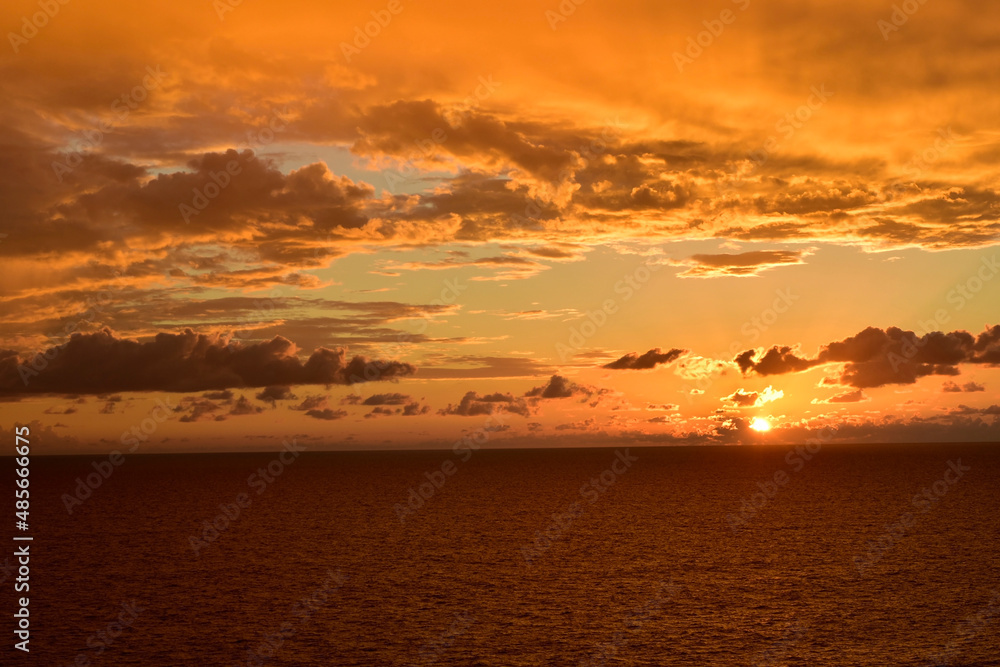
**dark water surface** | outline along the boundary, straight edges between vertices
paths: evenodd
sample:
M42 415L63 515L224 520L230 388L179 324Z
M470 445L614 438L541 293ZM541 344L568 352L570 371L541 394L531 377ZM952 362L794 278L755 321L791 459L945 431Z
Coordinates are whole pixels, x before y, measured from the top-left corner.
M101 457L35 457L32 462L31 656L4 648L2 664L76 665L802 665L1000 665L1000 445L827 446L807 460L785 447L729 448L597 449L517 451L438 452L306 453L277 465L276 454L129 456L70 516L62 499ZM0 573L8 635L13 611L12 576ZM12 497L10 473L3 473L5 497ZM251 474L270 463L269 479ZM222 531L205 530L213 519Z

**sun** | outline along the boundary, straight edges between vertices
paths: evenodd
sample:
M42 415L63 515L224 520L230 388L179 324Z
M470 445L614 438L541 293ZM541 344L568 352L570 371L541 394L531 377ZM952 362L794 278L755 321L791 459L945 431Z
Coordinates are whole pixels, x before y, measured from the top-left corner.
M754 417L750 424L750 428L757 431L762 432L766 432L771 429L771 425L768 420L760 417Z

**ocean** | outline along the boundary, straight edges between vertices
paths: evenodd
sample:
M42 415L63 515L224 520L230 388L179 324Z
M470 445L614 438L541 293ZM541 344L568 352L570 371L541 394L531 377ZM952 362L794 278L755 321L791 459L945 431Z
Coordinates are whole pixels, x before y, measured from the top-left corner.
M642 448L625 445L609 449L322 452L130 456L110 470L104 456L32 457L31 653L7 651L3 664L152 666L197 665L467 665L496 666L587 665L1000 665L1000 445L982 444ZM0 579L12 586L11 567L5 563ZM14 598L3 596L10 622Z

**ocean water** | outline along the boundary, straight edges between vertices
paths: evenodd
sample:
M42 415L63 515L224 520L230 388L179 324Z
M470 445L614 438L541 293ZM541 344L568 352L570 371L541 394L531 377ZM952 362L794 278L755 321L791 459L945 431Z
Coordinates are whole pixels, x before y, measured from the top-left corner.
M4 665L481 665L1000 665L1000 445L826 446L814 454L788 447L715 447L334 453L268 454L131 456L69 513L65 499L103 457L35 457L32 462L31 656L5 649ZM7 621L14 608L10 574L1 573Z

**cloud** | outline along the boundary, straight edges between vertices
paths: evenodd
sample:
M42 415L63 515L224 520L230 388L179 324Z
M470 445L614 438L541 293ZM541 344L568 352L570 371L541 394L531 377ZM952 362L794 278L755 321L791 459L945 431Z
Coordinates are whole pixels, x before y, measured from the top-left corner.
M244 396L241 395L232 407L228 413L229 416L241 416L264 413L264 408L253 404Z
M525 393L526 397L545 399L551 399L568 398L577 395L584 395L588 397L596 393L601 393L602 391L595 388L576 384L564 377L559 375L552 375L548 382L544 385L532 389Z
M668 364L674 361L686 351L675 348L663 353L660 348L654 348L641 355L634 353L629 353L612 362L604 365L603 368L619 370L636 370L651 369L660 364Z
M460 402L456 405L449 404L446 408L439 410L439 414L444 415L472 416L489 415L498 412L510 412L527 417L531 414L531 410L524 399L508 394L495 393L483 396L479 396L476 391L470 391L465 394Z
M717 374L724 374L733 367L730 363L697 355L692 353L687 353L678 361L675 370L676 375L687 380L703 380Z
M397 402L382 404L366 403L363 404L376 406L370 412L365 415L365 418L374 418L382 416L389 416L396 415L406 417L427 414L430 410L429 406L420 404L419 402L411 402L407 403L401 408L382 407L382 405L401 405L401 402Z
M404 406L402 416L416 416L426 414L430 411L430 407L426 405L422 405L417 402L413 402Z
M813 399L810 403L817 404L855 403L864 402L868 402L872 399L866 395L862 389L844 392L825 399Z
M62 453L69 454L80 453L81 442L74 436L61 436L52 429L60 424L53 425L43 424L36 419L29 422L18 421L11 423L10 428L0 425L0 437L5 442L12 443L16 442L16 435L24 435L16 430L21 426L28 426L31 436L32 451L36 450L35 444L40 444L44 446L44 450L47 454Z
M774 390L770 385L760 392L752 391L746 391L742 388L738 389L732 394L723 398L722 401L729 403L731 407L741 408L748 407L759 407L767 403L775 401L783 397L784 395L782 390Z
M597 422L595 418L588 418L581 421L569 423L559 424L554 427L556 431L569 430L577 430L586 431L593 430L597 427Z
M958 406L958 408L949 410L947 411L949 415L973 415L996 416L1000 416L1000 405L994 404L988 407L982 408L975 408L963 404ZM1000 423L999 419L997 423Z
M798 351L788 346L780 347L775 346L766 351L763 355L759 355L758 350L747 350L737 356L734 361L745 375L751 371L762 376L782 374L801 371L811 368L819 363L798 356Z
M397 274L402 271L435 270L442 270L475 267L496 269L497 273L493 275L477 275L469 279L478 281L511 280L530 278L545 270L548 266L521 256L508 254L497 256L491 256L468 260L464 259L451 258L435 262L398 262L386 263L381 267L380 271L387 274Z
M51 406L45 410L43 414L60 415L65 415L74 414L78 412L77 408L71 406L65 407L59 407Z
M947 381L942 386L942 392L949 393L972 392L981 392L985 391L985 386L974 382L969 382L962 385L959 385L951 381Z
M433 360L439 365L432 367L421 367L421 377L435 379L454 378L482 379L536 376L540 373L548 373L552 371L552 367L532 359L521 357L507 357L467 355L441 356Z
M292 410L303 411L325 408L328 403L327 397L322 395L312 395L306 397L299 405L290 407Z
M290 387L281 385L268 386L260 392L256 394L255 398L272 404L273 405L279 400L297 400Z
M387 393L385 394L376 394L364 399L361 404L368 406L395 405L401 405L407 403L411 397L398 393Z
M785 251L780 249L770 251L753 251L736 254L696 254L685 260L671 263L678 265L685 265L691 267L677 275L683 278L706 278L730 276L755 276L766 270L780 266L804 264L804 258L811 254L811 250Z
M190 328L179 334L159 333L151 340L140 342L119 338L107 328L92 334L74 334L64 346L51 348L34 360L42 359L45 365L39 370L34 370L31 359L20 360L14 355L0 356L0 394L51 393L57 392L100 393L115 391L191 391L218 390L233 387L265 387L277 384L350 384L367 381L388 380L415 373L413 365L396 361L372 361L360 355L348 360L345 349L317 348L304 363L296 355L297 348L291 341L279 336L267 342L246 345L217 336L194 333Z
M932 375L954 376L960 374L960 364L1000 365L1000 325L995 325L976 336L964 331L932 332L919 336L912 332L893 327L884 330L870 326L853 337L822 346L815 358L804 357L796 348L774 346L762 354L757 350L748 350L738 355L734 361L745 374L774 375L802 371L819 365L843 364L839 373L823 383L863 389L893 384L913 384L921 377Z
M305 414L310 417L317 419L330 421L340 419L345 417L349 414L343 410L335 410L327 408L325 409L309 409Z
M372 409L372 411L364 415L366 419L379 417L380 416L389 416L395 414L397 414L402 411L399 409L393 410L392 408L388 408L377 406Z
M211 419L216 418L214 414L221 409L220 405L214 401L203 398L184 397L179 404L174 410L176 412L186 412L186 414L182 414L178 421L187 423L199 421L203 419Z

